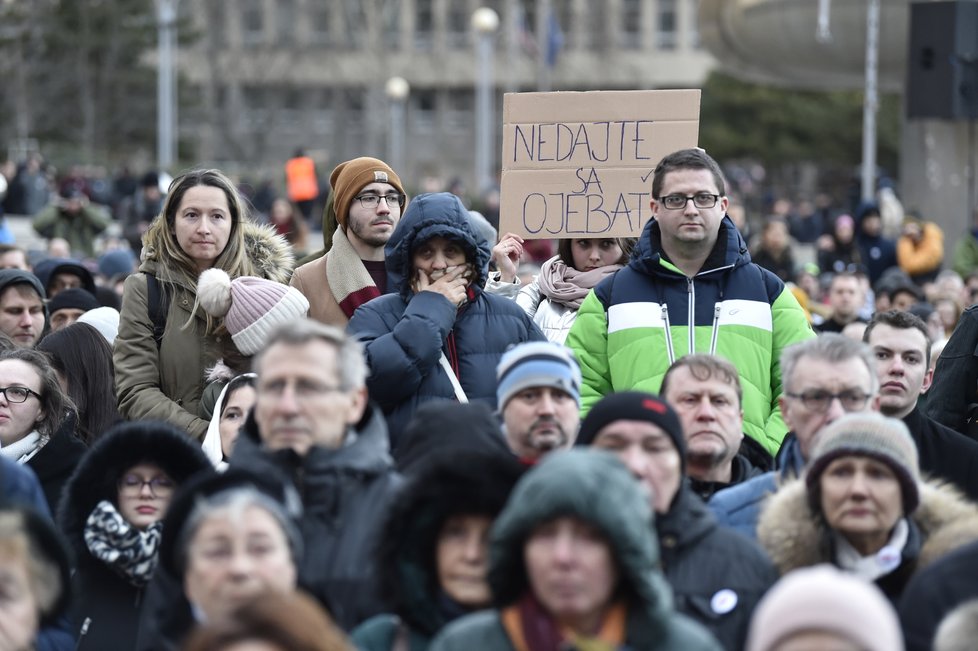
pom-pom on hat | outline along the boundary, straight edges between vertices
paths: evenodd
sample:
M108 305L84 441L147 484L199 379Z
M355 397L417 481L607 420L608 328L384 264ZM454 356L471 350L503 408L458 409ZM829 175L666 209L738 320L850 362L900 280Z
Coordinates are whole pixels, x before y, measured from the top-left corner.
M906 426L901 420L890 418L874 412L860 412L846 415L827 426L820 434L811 455L805 479L808 493L809 503L814 511L820 510L820 477L833 460L847 456L860 456L874 459L888 466L896 477L901 487L904 514L911 514L919 503L919 464L917 447Z
M360 157L340 164L334 169L330 177L330 184L333 191L335 216L339 225L345 232L350 205L354 198L365 186L375 182L387 183L397 189L401 194L405 194L401 181L393 169L381 160L369 157Z
M224 317L224 322L238 351L245 355L254 355L262 349L270 332L278 326L306 316L310 304L303 294L294 288L280 283L252 276L243 276L231 280L227 273L220 269L210 268L201 274L198 284L198 299L201 307L209 314L215 317Z

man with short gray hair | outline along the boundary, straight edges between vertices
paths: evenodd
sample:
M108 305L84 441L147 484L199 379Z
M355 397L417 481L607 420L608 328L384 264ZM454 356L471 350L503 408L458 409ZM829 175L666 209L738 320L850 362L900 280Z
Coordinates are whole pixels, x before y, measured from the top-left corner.
M400 483L390 456L386 424L382 413L367 400L366 367L361 345L338 328L305 319L274 330L264 349L255 357L256 403L235 448L230 464L262 473L279 471L290 477L302 499L305 515L300 526L308 551L299 570L305 587L321 601L336 622L346 630L384 609L375 592L373 550L387 504Z
M756 540L756 526L762 502L773 493L784 479L800 475L822 429L847 413L878 409L879 381L871 351L867 345L834 333L828 333L786 348L781 357L781 363L784 391L780 401L782 415L790 429L775 460L776 469L743 483L718 492L710 500L709 505L722 525L731 527Z

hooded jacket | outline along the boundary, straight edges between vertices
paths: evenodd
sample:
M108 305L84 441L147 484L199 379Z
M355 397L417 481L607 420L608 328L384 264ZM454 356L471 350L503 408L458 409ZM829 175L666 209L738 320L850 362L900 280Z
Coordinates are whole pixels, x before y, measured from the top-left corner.
M376 591L376 574L372 556L389 502L401 484L401 477L394 470L388 447L386 425L378 409L371 404L359 424L348 432L347 443L335 450L314 445L303 458L291 450L267 451L260 447L257 425L251 416L242 429L230 461L230 468L242 468L259 474L273 472L289 476L303 503L303 515L300 525L306 551L298 574L302 585L327 608L333 620L347 632L367 618L384 611Z
M777 401L782 392L780 356L784 347L815 336L800 305L778 277L751 262L746 243L728 216L720 224L717 243L700 272L689 278L663 256L658 222L649 220L627 267L600 283L586 298L566 340L581 364L583 382L581 394L583 415L603 396L614 391L635 390L657 393L666 370L674 360L693 352L718 354L737 365L743 387L744 431L775 455L786 432Z
M407 634L410 651L425 651L434 635L450 621L467 612L465 608L452 600L441 590L436 563L437 544L441 529L449 518L459 515L484 515L492 519L502 510L510 492L524 470L517 460L505 452L454 450L440 453L435 452L415 468L404 489L395 499L385 524L377 556L382 595L390 608L389 613L371 618L353 632L351 639L360 651L390 651L396 637Z
M916 510L907 516L909 527L908 539L902 551L901 562L893 571L878 578L875 583L891 601L898 601L906 584L920 565L930 562L974 538L977 532L974 524L978 518L978 507L965 499L954 489L935 482L927 481L920 484L920 504ZM814 513L809 505L804 479L797 479L783 486L765 503L758 525L758 539L782 575L794 569L825 563L835 564L830 532L822 517Z
M778 573L764 552L757 544L718 524L715 518L700 498L684 482L666 514L657 517L656 528L661 549L663 571L674 592L677 610L702 624L721 642L727 651L740 651L745 645L751 616L757 603L778 578Z
M150 463L156 465L178 484L197 472L211 466L200 449L181 432L168 425L153 423L132 423L116 428L98 441L78 465L65 487L58 510L58 523L73 551L76 565L73 581L74 596L71 616L74 628L78 633L78 650L132 649L136 642L140 607L144 590L134 586L102 561L92 555L84 540L86 521L98 503L103 500L118 504L118 481L127 470L140 463Z
M483 401L496 407L496 382L494 370L503 353L512 345L532 340L543 341L545 337L515 302L483 292L491 254L487 241L476 234L461 200L448 193L419 195L409 205L386 246L389 293L358 307L348 326L348 331L364 343L370 372L367 383L371 399L377 401L387 418L392 449L398 447L400 435L420 403L434 398L455 399L453 384L440 364L442 353L448 359L469 401ZM415 275L412 255L418 246L437 235L459 242L475 272L468 289L468 301L458 308L440 294L429 291L414 293L410 284Z
M613 455L604 451L576 449L554 453L525 475L514 491L506 508L495 521L491 531L489 579L496 608L504 608L518 601L530 587L524 561L525 543L536 526L562 516L576 517L595 527L605 538L619 571L619 588L626 604L625 644L628 648L645 651L672 650L695 651L721 648L705 629L674 610L670 590L657 566L660 559L653 533L652 518L647 498L638 488L635 480ZM467 616L450 624L433 642L430 651L460 651L478 648L482 651L512 651L516 649L502 625L499 609Z
M196 286L160 281L161 289L170 295L165 331L158 349L153 336L154 326L148 307L147 274L158 276L162 263L156 256L141 263L139 271L126 279L118 333L113 348L116 391L120 413L127 419L155 419L170 422L200 441L204 437L209 422L197 415L205 384L205 371L224 356L224 347L231 344L229 334L206 334L206 318L201 308L194 314ZM294 260L289 244L271 228L244 220L242 224L246 248L257 275L282 283L288 283ZM147 235L147 249L150 244L152 230Z

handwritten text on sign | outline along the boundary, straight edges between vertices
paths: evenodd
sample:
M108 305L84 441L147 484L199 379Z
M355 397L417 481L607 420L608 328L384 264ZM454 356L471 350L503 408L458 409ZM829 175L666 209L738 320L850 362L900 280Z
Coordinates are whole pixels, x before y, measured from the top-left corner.
M530 238L637 236L650 217L651 177L655 166L664 155L679 149L696 146L698 132L699 90L683 91L620 91L573 93L534 93L506 94L504 104L503 167L500 220L501 232L511 231Z

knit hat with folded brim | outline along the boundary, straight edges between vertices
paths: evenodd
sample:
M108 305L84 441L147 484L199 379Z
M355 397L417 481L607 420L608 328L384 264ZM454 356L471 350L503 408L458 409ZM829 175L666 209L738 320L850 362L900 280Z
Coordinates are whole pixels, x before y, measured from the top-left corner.
M360 157L340 164L331 172L330 183L333 191L334 209L337 221L340 227L345 230L350 204L363 188L374 182L386 183L392 186L401 194L405 194L400 178L391 167L381 160L369 157Z
M911 514L919 504L919 491L920 473L917 447L906 426L901 420L887 417L874 412L859 412L845 415L828 426L820 433L810 458L805 478L810 505L815 513L820 510L820 490L819 486L821 475L832 461L845 456L858 456L872 458L888 466L899 481L902 493L904 514Z
M214 317L224 317L224 323L238 351L244 355L253 355L263 349L270 333L279 326L305 317L309 308L309 302L303 294L294 288L280 283L252 276L242 276L232 280L223 270L213 268L202 272L198 284L198 295L201 307Z

